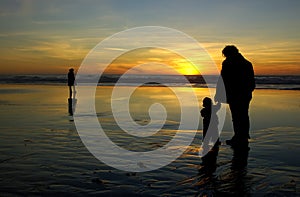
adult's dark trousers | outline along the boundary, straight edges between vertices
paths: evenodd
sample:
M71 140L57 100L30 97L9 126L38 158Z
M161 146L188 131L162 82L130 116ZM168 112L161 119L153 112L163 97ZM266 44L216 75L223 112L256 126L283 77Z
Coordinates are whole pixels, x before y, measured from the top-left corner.
M233 124L234 133L234 137L232 138L239 139L248 139L250 138L249 131L250 127L249 112L249 106L251 99L252 98L248 99L249 98L245 99L236 99L229 102L229 107L231 112Z

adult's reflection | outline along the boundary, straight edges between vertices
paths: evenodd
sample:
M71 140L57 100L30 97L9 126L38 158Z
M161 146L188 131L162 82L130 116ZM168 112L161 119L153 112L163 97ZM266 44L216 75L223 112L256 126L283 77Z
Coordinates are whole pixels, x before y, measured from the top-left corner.
M230 170L228 174L223 175L222 182L223 185L227 185L225 186L227 187L221 186L222 190L219 192L235 196L249 196L251 192L251 181L249 181L249 177L247 177L247 169L249 150L248 146L244 146L246 147L233 148L233 156L231 162Z

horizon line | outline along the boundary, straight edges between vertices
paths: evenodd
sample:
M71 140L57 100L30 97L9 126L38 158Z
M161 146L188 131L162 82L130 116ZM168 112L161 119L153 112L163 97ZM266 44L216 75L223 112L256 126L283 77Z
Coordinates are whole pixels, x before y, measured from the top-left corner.
M153 76L216 76L220 74L207 74L203 75L199 74L190 75L172 74L126 74L129 75L136 75ZM28 74L30 73L23 74L19 73L15 74L4 74L0 73L0 76L10 76L8 75L15 76L22 76L39 75L67 75L67 73L36 73ZM255 74L255 76L300 76L300 74ZM107 75L122 75L124 74L106 73L104 74L100 75L102 76ZM93 75L91 74L86 74L89 75Z

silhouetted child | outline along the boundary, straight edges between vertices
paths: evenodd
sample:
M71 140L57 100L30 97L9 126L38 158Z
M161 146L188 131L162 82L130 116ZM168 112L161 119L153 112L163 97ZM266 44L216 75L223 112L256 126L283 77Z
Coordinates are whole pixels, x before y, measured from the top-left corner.
M206 97L203 100L203 106L204 108L200 111L203 118L203 142L204 140L204 139L207 134L208 129L210 129L209 141L215 141L215 143L213 147L213 149L217 148L220 143L219 140L218 135L219 137L218 126L218 118L216 112L220 109L221 105L222 104L218 103L215 105L213 105L212 101L210 98Z

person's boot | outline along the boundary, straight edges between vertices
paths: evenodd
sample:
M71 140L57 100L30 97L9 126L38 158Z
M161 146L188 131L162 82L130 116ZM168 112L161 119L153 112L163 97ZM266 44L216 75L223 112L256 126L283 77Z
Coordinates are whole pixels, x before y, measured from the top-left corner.
M230 140L226 140L226 145L234 146L234 145L236 142L236 136L233 136Z
M238 148L242 150L249 150L248 144L249 146L248 138L244 137L239 138L235 136L230 140L226 140L226 144L229 145L234 148Z

